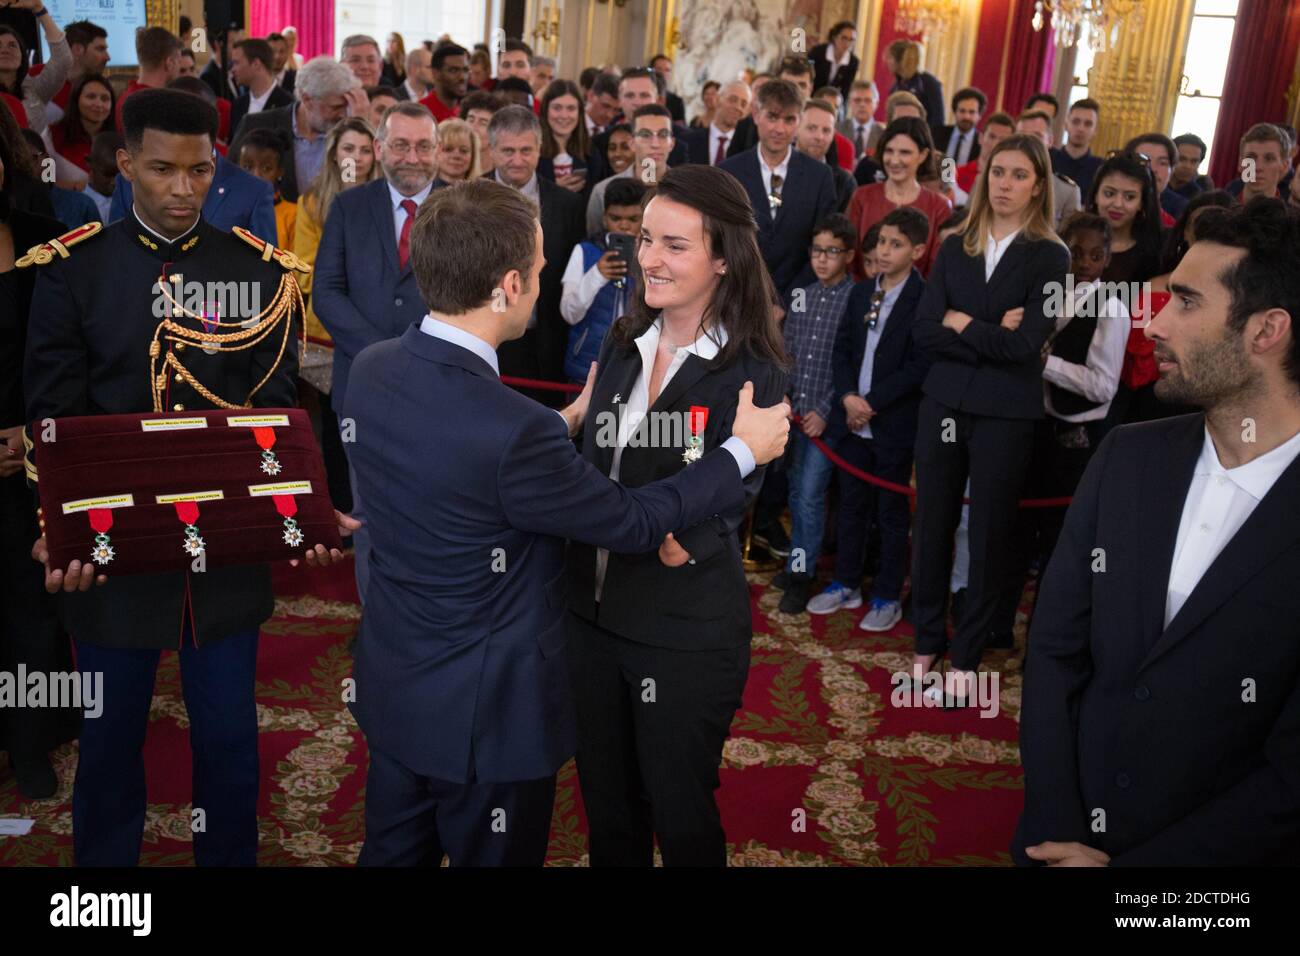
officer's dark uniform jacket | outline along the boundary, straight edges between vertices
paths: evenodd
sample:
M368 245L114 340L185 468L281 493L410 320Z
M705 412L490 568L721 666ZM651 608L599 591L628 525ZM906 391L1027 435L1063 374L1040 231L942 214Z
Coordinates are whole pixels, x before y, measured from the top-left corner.
M252 347L209 354L197 344L171 341L161 334L151 370L151 343L169 306L162 298L159 277L169 277L168 292L176 293L175 274L183 276L182 295L190 283L237 283L223 287L262 309L270 307L301 262L248 233L230 234L199 220L188 233L169 243L129 213L122 221L96 229L94 223L29 251L17 265L38 270L33 294L24 367L26 414L29 430L46 419L101 414L197 411L226 406L294 407L302 316L295 306L282 321L291 323L287 339L279 326ZM69 633L78 641L123 648L177 648L188 622L198 646L241 631L256 629L274 610L268 565L252 565L147 575L117 576L86 592L59 595L60 615ZM170 351L202 388L196 388L165 360ZM203 322L176 316L172 320L199 330ZM31 459L29 441L28 479L40 480Z

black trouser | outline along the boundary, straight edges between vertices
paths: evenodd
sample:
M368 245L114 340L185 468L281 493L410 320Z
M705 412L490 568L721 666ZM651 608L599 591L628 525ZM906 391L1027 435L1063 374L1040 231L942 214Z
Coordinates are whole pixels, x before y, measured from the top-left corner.
M861 584L866 556L868 536L873 517L879 523L881 547L878 569L872 581L871 599L898 601L906 575L910 512L907 497L867 483L842 470L837 470L841 498L838 524L838 544L834 575L835 581L855 589ZM911 478L912 448L883 445L849 432L836 444L835 451L852 465L865 472L895 483L907 485Z
M700 651L681 651L635 643L570 613L568 650L578 725L577 767L588 822L591 865L651 866L656 835L665 866L725 866L725 836L715 798L721 753L734 714L740 705L749 667L750 646Z
M940 654L947 644L945 623L953 550L953 535L958 526L967 476L971 484L969 520L970 572L963 612L952 639L952 665L963 670L976 670L1007 572L1018 503L1030 459L1035 421L976 415L957 411L926 395L920 406L916 444L917 506L913 535L912 599L918 655Z
M1101 420L1076 425L1049 417L1036 424L1031 462L1022 495L1029 498L1050 498L1072 496L1100 439L1104 427ZM1008 572L991 629L994 634L1008 633L1013 630L1029 566L1036 558L1039 562L1040 581L1062 529L1067 506L1018 509L1014 542ZM1088 447L1065 447L1061 438L1081 430L1088 436Z

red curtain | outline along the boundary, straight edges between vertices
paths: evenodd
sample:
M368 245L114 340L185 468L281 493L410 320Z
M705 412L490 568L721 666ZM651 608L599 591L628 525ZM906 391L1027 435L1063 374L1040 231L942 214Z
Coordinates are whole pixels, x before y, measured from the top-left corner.
M1046 25L1042 31L1035 31L1032 26L1033 3L1024 1L1011 4L1011 34L1003 69L1005 73L1005 86L999 107L1014 116L1020 113L1029 97L1036 92L1050 91L1051 71L1054 64L1055 50L1052 30Z
M1283 122L1287 112L1286 95L1300 43L1300 0L1240 0L1212 150L1213 158L1210 175L1220 188L1238 176L1239 145L1242 135L1257 122Z
M296 52L306 60L318 55L335 55L334 44L334 28L335 6L333 0L256 0L250 4L250 17L249 32L250 36L264 36L272 32L280 32L284 26L292 25L297 29L298 37Z

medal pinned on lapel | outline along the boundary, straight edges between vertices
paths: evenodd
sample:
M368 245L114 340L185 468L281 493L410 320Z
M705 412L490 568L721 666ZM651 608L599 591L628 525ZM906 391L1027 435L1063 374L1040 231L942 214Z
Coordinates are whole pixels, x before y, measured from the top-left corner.
M218 331L220 324L220 302L204 302L204 309L201 319L204 331L210 334L214 334ZM211 342L205 342L201 349L205 354L212 355L218 354L219 348ZM212 310L210 315L208 309Z
M283 540L285 544L295 548L301 546L304 540L304 536L295 519L297 504L293 494L282 495L278 494L272 496L278 513L284 517L284 529Z
M262 449L262 455L261 470L266 474L272 476L278 475L281 470L281 466L272 449L276 442L275 428L270 427L255 427L252 432L258 444Z
M186 553L195 558L205 552L205 543L199 534L196 523L198 519L199 513L197 502L192 501L177 501L174 505L178 517L185 525L185 539L182 546Z
M109 532L113 523L113 517L111 508L93 508L88 511L88 516L91 527L96 533L95 542L92 552L92 560L99 565L106 565L113 560L115 553L112 547Z
M683 461L688 464L698 461L703 457L703 439L702 434L707 424L708 408L703 406L690 406L688 419L690 434L687 447L683 454Z

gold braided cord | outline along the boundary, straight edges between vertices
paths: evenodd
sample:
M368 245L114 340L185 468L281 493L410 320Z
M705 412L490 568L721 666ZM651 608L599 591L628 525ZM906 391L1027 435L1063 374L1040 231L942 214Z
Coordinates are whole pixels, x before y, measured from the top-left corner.
M162 395L167 386L169 368L199 394L215 406L232 409L252 407L252 399L273 375L282 360L289 341L294 311L301 315L305 311L301 291L291 275L285 273L270 304L253 318L254 325L245 326L244 322L215 322L215 327L239 328L237 332L224 333L203 331L186 327L166 317L157 327L150 348L150 384L155 412L164 412ZM158 361L161 356L160 340L180 346L190 345L232 352L251 348L262 342L282 321L284 330L277 356L265 375L250 391L242 404L237 405L218 396L200 382L177 357L174 351L169 348L163 361L163 369L158 371ZM211 326L214 321L186 309L172 297L168 283L160 283L170 316L174 310L201 323ZM300 362L306 343L305 326L299 344Z

